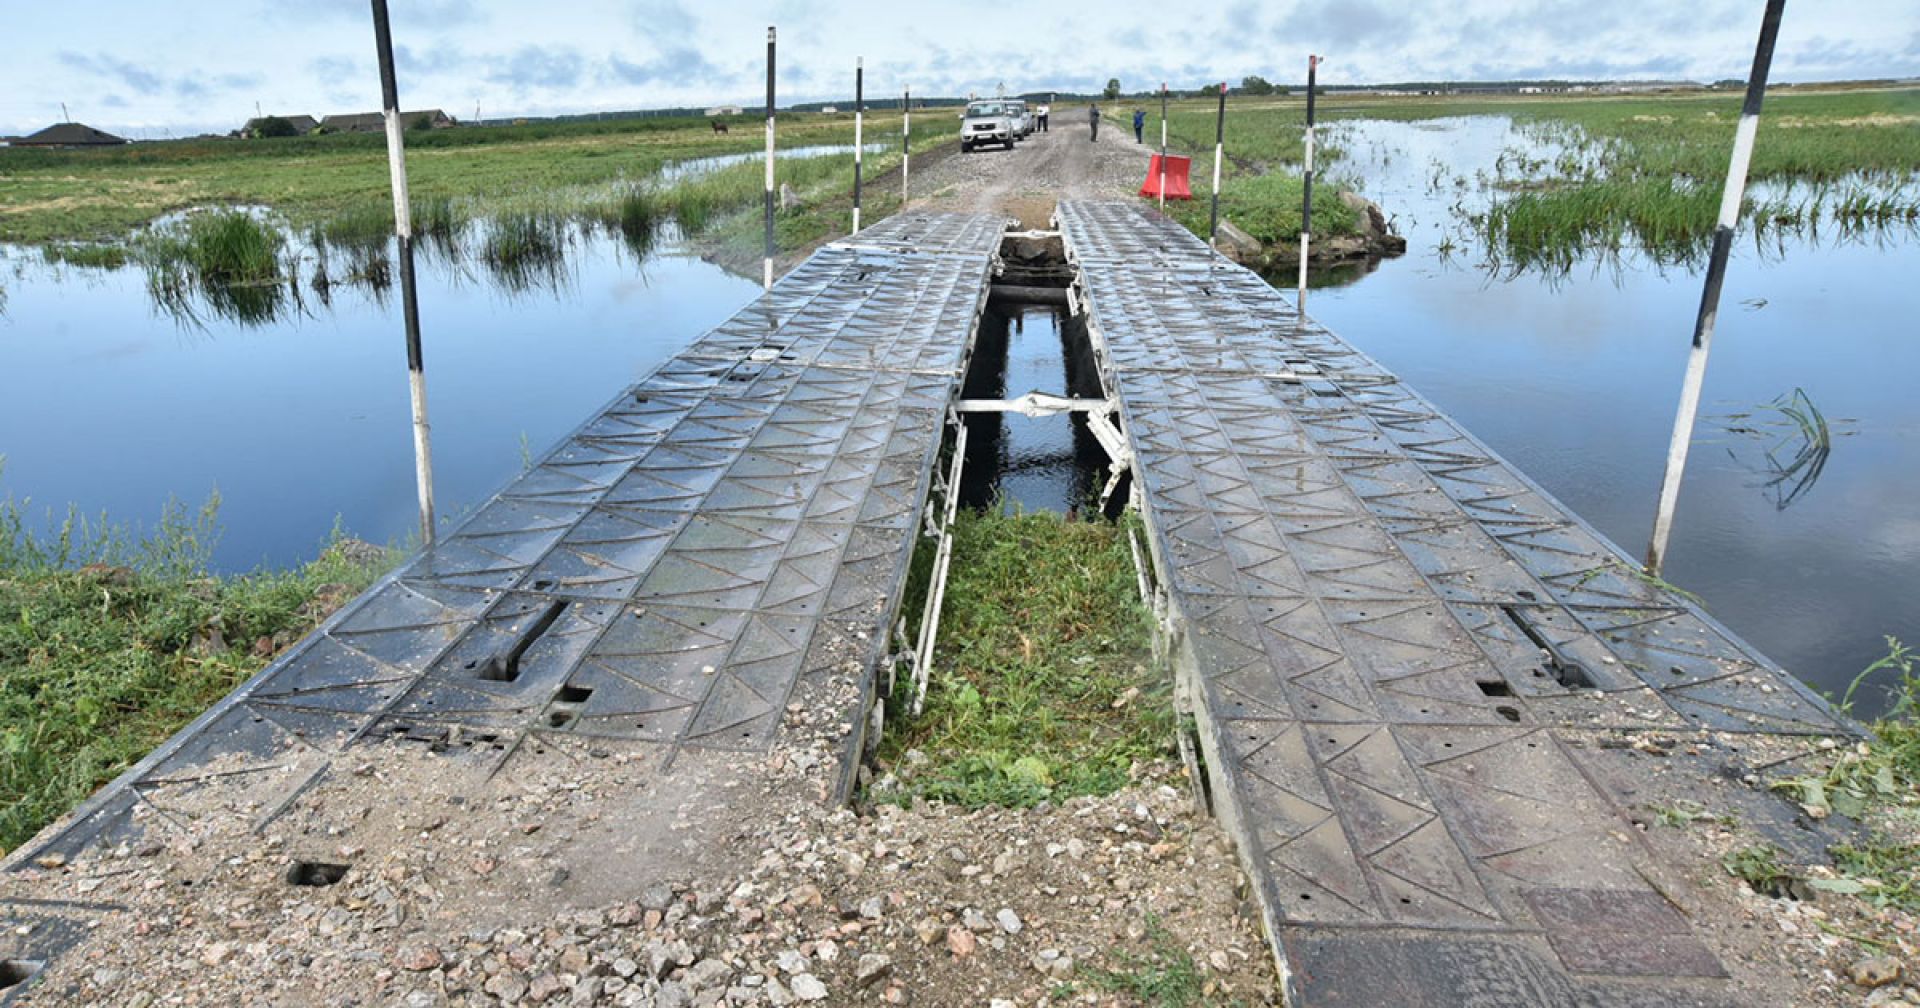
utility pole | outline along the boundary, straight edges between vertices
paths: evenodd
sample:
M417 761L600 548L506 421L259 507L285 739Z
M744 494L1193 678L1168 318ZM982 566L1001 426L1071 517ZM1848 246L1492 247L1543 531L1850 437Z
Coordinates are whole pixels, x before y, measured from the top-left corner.
M1785 0L1768 0L1737 129L1686 368L1646 565L1650 574L1659 575L1664 561L1702 389L1729 254L1741 206L1770 65Z

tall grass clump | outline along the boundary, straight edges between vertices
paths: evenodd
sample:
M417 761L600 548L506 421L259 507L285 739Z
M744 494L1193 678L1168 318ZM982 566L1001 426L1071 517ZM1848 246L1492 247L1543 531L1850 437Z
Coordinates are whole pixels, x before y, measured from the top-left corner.
M1151 656L1150 618L1140 603L1125 528L1045 513L968 512L959 517L955 532L954 556L924 713L915 718L896 717L881 745L881 758L894 770L868 794L876 801L903 801L914 795L972 805L1027 806L1050 798L1109 793L1127 784L1131 765L1169 752L1174 726L1169 691ZM889 710L905 711L912 687L903 674Z
M279 253L283 239L277 229L251 215L236 211L218 211L194 215L187 219L184 247L186 257L198 277L205 281L224 284L255 284L276 282L280 273Z
M216 500L197 510L171 505L150 535L72 516L49 536L30 532L23 504L0 498L0 854L18 845L122 771L263 666L276 650L308 631L333 607L370 585L395 559L389 552L337 536L314 561L292 571L265 571L221 579L208 573L207 562L216 537Z
M150 295L163 310L186 322L198 322L202 303L216 315L251 325L268 323L278 316L288 289L280 283L282 235L276 227L239 211L217 211L193 215L171 226L147 234L135 246L135 255L145 272Z
M559 281L563 267L568 225L565 218L556 213L543 210L511 210L498 213L489 219L481 253L482 259L499 282L510 291L523 291L538 286L552 286Z

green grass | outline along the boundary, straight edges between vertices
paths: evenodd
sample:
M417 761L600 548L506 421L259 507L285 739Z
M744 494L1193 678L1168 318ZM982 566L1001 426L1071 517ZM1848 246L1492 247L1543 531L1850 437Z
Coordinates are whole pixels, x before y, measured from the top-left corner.
M1818 816L1834 813L1865 821L1904 817L1913 824L1913 804L1920 793L1920 677L1912 650L1892 636L1886 638L1888 653L1867 667L1850 686L1839 705L1845 711L1862 685L1882 678L1895 697L1886 716L1871 726L1869 739L1842 750L1829 768L1821 773L1774 781L1770 786L1785 793ZM1877 837L1864 843L1836 845L1830 851L1839 879L1808 879L1807 884L1817 889L1859 896L1879 906L1895 906L1910 912L1920 911L1920 844Z
M167 211L213 204L269 205L301 230L339 214L389 215L391 199L383 137L377 133L248 141L176 141L91 150L0 149L0 241L34 243L122 236ZM444 206L485 217L527 194L566 194L583 210L621 184L648 179L666 162L759 149L763 135L750 127L719 136L701 119L658 119L410 131L407 138L409 182L419 234L433 235L423 210ZM851 143L852 115L783 114L778 129L782 147ZM868 114L866 126L871 141L898 136L898 112Z
M924 714L916 718L895 715L879 753L901 778L898 790L868 794L877 801L903 801L914 795L968 805L1022 807L1076 795L1110 793L1127 784L1133 763L1170 752L1174 725L1166 676L1153 668L1149 618L1137 598L1136 578L1123 527L1043 513L996 512L964 512L957 523L951 572ZM891 709L904 711L911 687L904 674ZM926 755L922 765L904 759L909 749Z
M1240 174L1222 180L1220 215L1263 243L1296 242L1301 230L1304 183L1298 175L1292 173L1256 175ZM1361 215L1335 198L1339 187L1322 181L1316 188L1313 229L1316 238L1357 233ZM1196 234L1206 236L1210 219L1210 179L1196 184L1194 201L1172 201L1167 204L1170 215Z
M1147 947L1144 952L1118 951L1114 954L1120 969L1087 968L1083 973L1098 989L1126 996L1150 1008L1190 1008L1208 1003L1204 978L1190 953L1178 943L1157 918L1149 916L1147 923Z
M317 623L319 598L339 601L359 592L396 559L390 552L354 548L337 537L316 559L297 570L218 578L208 575L206 562L216 536L213 503L198 512L170 506L153 534L139 538L124 528L71 516L51 537L28 532L24 505L0 499L0 852L16 846L137 760L265 664L254 645L298 636Z
M1571 160L1470 220L1488 242L1494 263L1511 269L1563 271L1588 253L1637 248L1657 262L1689 262L1704 252L1714 229L1739 108L1737 96L1539 103L1511 110L1517 119L1561 128L1560 136L1593 154ZM1920 90L1775 96L1764 109L1749 178L1775 184L1775 194L1743 201L1742 221L1757 234L1815 228L1827 216L1849 230L1881 229L1920 222L1920 195L1913 186L1920 169Z

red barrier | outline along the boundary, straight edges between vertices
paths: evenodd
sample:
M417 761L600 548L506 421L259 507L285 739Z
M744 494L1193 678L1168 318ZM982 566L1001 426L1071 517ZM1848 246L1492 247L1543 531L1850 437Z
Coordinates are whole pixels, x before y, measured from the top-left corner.
M1192 158L1185 156L1169 155L1166 159L1166 198L1192 200L1189 184L1189 172ZM1159 193L1161 156L1156 153L1151 158L1146 179L1138 193L1143 197L1157 197Z

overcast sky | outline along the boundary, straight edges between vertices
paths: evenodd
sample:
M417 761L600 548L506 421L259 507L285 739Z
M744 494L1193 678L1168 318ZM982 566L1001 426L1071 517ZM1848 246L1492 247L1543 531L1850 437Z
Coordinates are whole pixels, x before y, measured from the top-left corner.
M443 108L457 117L522 115L758 101L764 79L764 28L780 30L780 103L850 97L853 60L864 55L870 92L941 94L1048 89L1096 90L1111 76L1133 91L1165 80L1186 87L1258 73L1280 83L1300 77L1307 52L1323 53L1322 80L1337 83L1432 79L1745 77L1763 4L1757 0L1275 0L1179 4L1118 0L1082 5L978 0L962 3L885 0L782 0L738 3L677 0L391 0L404 106ZM259 107L270 113L323 114L376 109L380 100L366 0L68 0L62 4L0 0L7 55L0 63L0 134L27 132L59 120L63 100L74 119L139 138L235 128ZM1920 75L1920 0L1798 0L1788 6L1775 63L1776 81Z

